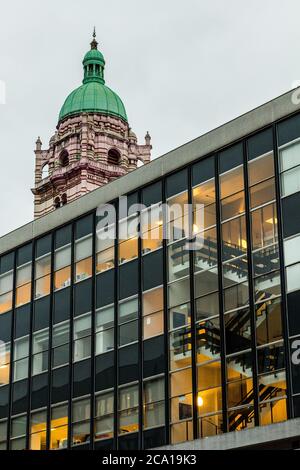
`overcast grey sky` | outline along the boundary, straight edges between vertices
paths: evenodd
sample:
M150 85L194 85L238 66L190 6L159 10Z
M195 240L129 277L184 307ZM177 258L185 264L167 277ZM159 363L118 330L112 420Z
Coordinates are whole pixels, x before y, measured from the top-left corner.
M150 0L84 0L18 0L7 2L2 0L0 14L0 79L6 82L6 105L0 105L1 213L0 235L5 233L31 220L33 216L33 197L29 189L33 186L35 140L40 134L45 149L55 129L60 108L69 92L82 83L82 57L88 49L94 23L97 30L97 40L106 60L105 82L119 94L125 105L131 126L141 140L148 129L152 137L154 158L251 109L287 91L295 80L300 79L300 0L252 0L247 2L239 0Z

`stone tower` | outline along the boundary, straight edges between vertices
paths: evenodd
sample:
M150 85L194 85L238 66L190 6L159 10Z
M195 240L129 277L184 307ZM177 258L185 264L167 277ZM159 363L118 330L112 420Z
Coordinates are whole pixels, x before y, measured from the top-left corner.
M38 218L119 177L137 168L139 162L145 164L150 161L151 153L151 138L147 131L144 145L139 145L135 133L130 129L125 108L121 100L117 94L105 85L104 75L105 61L103 55L99 50L94 31L91 48L84 57L83 62L84 77L83 84L72 92L66 99L60 111L57 128L55 133L50 140L48 149L43 150L40 138L36 140L35 159L35 185L32 191L34 195L34 217Z

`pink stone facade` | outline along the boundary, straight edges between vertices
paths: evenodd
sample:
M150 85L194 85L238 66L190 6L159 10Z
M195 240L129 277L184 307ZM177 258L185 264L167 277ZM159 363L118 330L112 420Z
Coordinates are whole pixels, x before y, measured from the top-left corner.
M110 182L136 169L139 162L143 164L149 163L151 156L151 139L148 133L145 138L145 145L139 145L136 136L131 130L126 122L119 118L97 113L83 113L78 115L67 117L58 124L56 133L50 140L48 150L42 150L42 144L39 137L36 143L35 156L35 185L32 191L34 195L34 217L38 218L84 195L89 192Z

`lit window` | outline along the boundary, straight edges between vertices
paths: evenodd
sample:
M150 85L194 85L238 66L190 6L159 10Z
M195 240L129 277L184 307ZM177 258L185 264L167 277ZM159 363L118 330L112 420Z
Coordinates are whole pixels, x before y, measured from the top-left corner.
M30 441L30 450L46 450L46 443L47 415L47 411L39 411L31 414Z
M54 288L57 289L63 288L69 286L71 281L71 246L69 245L55 250L54 263L54 268L55 272L54 279Z
M143 293L143 338L145 339L162 334L164 330L163 300L163 289L164 288L160 287Z
M142 253L145 254L161 247L162 246L163 230L163 219L162 208L161 203L152 207L142 212L141 217L141 226L142 248Z
M31 262L17 268L17 274L16 287L17 285L16 294L16 306L20 306L29 302L31 298L31 271L32 267Z
M138 238L139 220L138 216L135 215L130 217L119 222L119 264L132 260L138 256Z
M186 191L167 200L167 237L170 242L184 238L189 235L189 211L188 198L188 194Z
M92 275L92 236L90 235L75 242L75 260L76 264L75 271L75 281L77 282L83 280Z
M63 449L67 448L68 444L68 409L67 405L61 405L63 406L53 407L51 413L51 430L50 449Z
M222 174L220 177L221 210L221 215L223 221L244 213L245 209L244 190L244 185L243 168L244 167L240 166Z
M96 272L99 273L114 267L115 255L115 225L111 226L98 230L97 229L96 238Z
M0 314L5 312L11 309L12 307L12 300L13 278L13 271L10 271L0 276Z
M10 367L10 343L3 343L1 340L0 345L0 386L5 385L9 383Z

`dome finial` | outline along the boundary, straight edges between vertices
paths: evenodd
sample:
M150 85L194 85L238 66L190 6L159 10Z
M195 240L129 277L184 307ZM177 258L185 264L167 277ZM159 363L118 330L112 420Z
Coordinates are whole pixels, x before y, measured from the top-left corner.
M94 25L93 34L93 39L91 43L90 42L91 48L92 49L90 50L97 49L98 43L96 40L96 30Z

